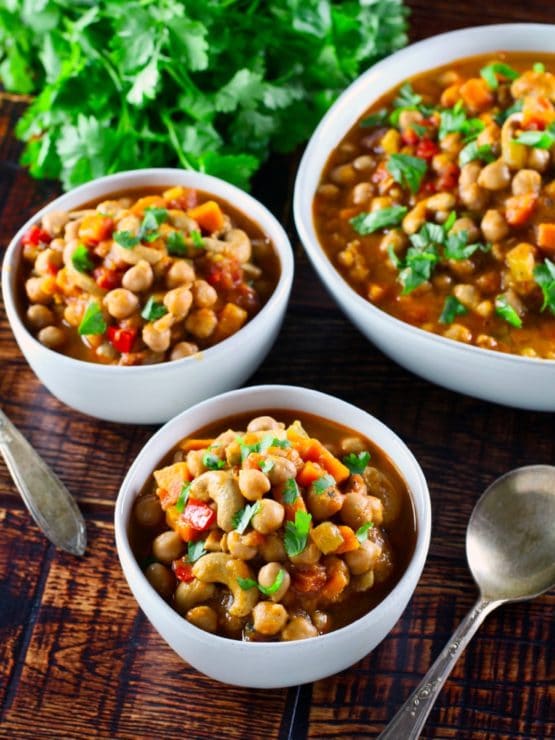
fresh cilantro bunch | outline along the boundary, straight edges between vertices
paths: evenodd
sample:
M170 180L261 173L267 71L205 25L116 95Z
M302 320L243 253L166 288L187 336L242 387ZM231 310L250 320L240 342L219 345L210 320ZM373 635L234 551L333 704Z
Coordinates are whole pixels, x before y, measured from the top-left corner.
M23 93L38 93L17 126L17 134L26 144L22 159L36 178L60 178L66 189L98 176L126 169L175 164L220 176L244 187L270 151L287 152L308 138L319 120L341 90L367 66L406 43L406 11L401 0L347 0L339 3L329 0L137 0L12 0L0 6L0 79L7 90Z

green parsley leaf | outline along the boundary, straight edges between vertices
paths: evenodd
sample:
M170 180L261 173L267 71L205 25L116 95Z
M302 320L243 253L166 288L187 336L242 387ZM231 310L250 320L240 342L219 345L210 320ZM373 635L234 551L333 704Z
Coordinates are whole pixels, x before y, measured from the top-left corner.
M457 261L467 259L478 250L488 252L491 248L491 244L485 244L477 242L469 245L467 243L468 235L465 229L455 233L449 234L445 242L444 253L445 258Z
M443 224L444 233L446 234L450 231L454 224L457 218L457 215L455 211L451 211L449 214L448 218L446 220Z
M290 447L291 443L286 439L279 439L271 434L266 435L260 440L258 450L263 455L271 447L277 447L283 449Z
M232 520L234 528L241 534L244 533L252 518L257 512L259 508L259 501L251 505L247 505L243 508L234 514Z
M212 452L211 453L210 448L202 455L202 462L205 467L210 470L219 470L225 468L225 461Z
M353 452L343 457L343 462L349 469L352 474L361 474L368 465L371 457L369 451L362 451L357 454Z
M539 73L544 73L546 68L544 64L540 62L535 62L537 63L534 63L532 68L534 72Z
M419 189L423 178L427 170L427 164L425 160L414 156L402 154L391 154L387 162L386 167L397 183L408 186L412 193L416 193Z
M192 241L193 245L196 249L205 249L205 244L200 231L198 230L191 230L190 237Z
M378 111L369 115L362 120L359 125L364 128L369 127L375 127L387 124L388 114L387 109L382 109Z
M179 256L185 255L187 253L187 249L184 238L182 233L178 231L172 231L167 235L166 242L167 250L170 255Z
M193 542L189 542L187 546L187 558L190 563L194 563L207 552L204 546L205 542L204 540L200 540Z
M251 578L247 578L237 577L237 582L242 590L248 590L252 588L258 587L257 581Z
M293 557L301 553L306 548L312 515L303 511L297 511L295 514L295 522L287 521L285 526L284 545L286 552L289 557Z
M368 533L369 529L373 527L373 522L367 522L360 526L355 533L355 535L359 543L362 544L366 541L368 537Z
M71 256L71 261L76 270L83 273L90 271L95 266L92 260L88 249L83 244L79 244L73 252Z
M526 145L534 148L545 149L550 149L555 143L555 135L548 129L541 131L525 131L516 138L517 143Z
M467 308L454 296L449 294L446 298L441 314L438 321L443 324L448 324L452 323L457 315L463 315L467 313Z
M395 108L417 107L422 101L422 96L415 92L410 82L406 82L399 89L396 97L393 102Z
M509 302L505 294L501 294L496 297L495 302L495 312L509 324L517 328L522 328L522 320L514 308Z
M497 89L499 85L498 75L505 79L513 80L519 77L521 74L508 65L500 62L495 62L482 68L480 72L481 77L487 82L489 89Z
M523 99L517 99L513 104L504 110L497 113L494 117L495 121L499 126L503 126L508 117L514 113L521 112L523 108Z
M300 494L298 486L294 478L289 478L286 483L283 492L283 503L288 504L292 504L296 501Z
M442 111L440 115L441 121L438 135L440 140L450 133L460 133L466 142L472 141L485 127L484 122L477 118L468 119L465 112L461 101L458 101L453 108Z
M240 444L241 458L243 463L251 453L255 453L259 451L259 441L249 445L245 444L243 438L237 438L236 441Z
M140 241L139 237L134 235L131 231L125 230L113 232L113 238L118 244L126 249L133 249Z
M159 237L158 231L158 227L167 220L169 215L167 209L156 207L151 207L146 209L139 231L139 239L142 241L152 242Z
M535 267L533 273L535 281L541 288L543 295L543 304L541 310L549 309L555 315L555 264L546 257L544 263Z
M262 472L266 474L268 474L274 467L274 462L270 460L266 459L264 459L259 462L259 467Z
M188 500L190 494L190 490L191 484L186 482L183 486L179 496L175 505L178 512L182 513Z
M490 145L485 144L480 146L477 145L476 141L472 141L463 148L459 154L459 166L461 167L474 160L480 160L489 163L495 161L496 157Z
M107 324L105 320L100 307L97 301L91 301L87 307L78 328L78 335L100 335L105 333L107 328Z
M312 489L317 495L321 495L337 484L335 480L330 474L326 474L315 480L312 484Z
M257 586L259 590L262 594L266 596L270 596L276 593L281 587L283 583L285 575L285 570L282 568L280 568L273 582L270 586L265 587L258 583Z
M162 317L168 313L167 309L163 303L155 301L153 296L150 296L141 313L141 316L145 319L149 321L154 321Z
M363 212L350 219L350 223L358 234L362 235L367 235L386 227L399 225L408 210L407 207L398 205L369 212Z

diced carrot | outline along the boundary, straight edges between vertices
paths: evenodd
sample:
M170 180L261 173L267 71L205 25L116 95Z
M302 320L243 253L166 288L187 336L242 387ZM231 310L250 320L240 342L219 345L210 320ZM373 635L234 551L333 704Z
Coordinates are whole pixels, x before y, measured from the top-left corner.
M87 246L95 246L100 242L110 237L114 228L114 223L112 219L106 216L96 213L84 217L79 227L78 234L80 240Z
M161 497L162 508L166 508L171 504L176 504L184 484L184 483L189 482L191 478L186 462L178 462L165 467L154 472L154 477L160 490L164 491L163 502ZM166 501L166 506L163 505Z
M304 500L300 493L292 503L285 503L283 499L283 491L285 484L273 487L273 498L284 507L284 516L286 521L295 521L295 516L297 511L301 511L306 512L306 505Z
M555 108L549 99L544 96L525 96L522 111L522 128L545 129L547 125L555 120Z
M309 593L318 592L326 584L327 578L327 574L325 566L318 564L307 566L302 566L291 571L291 580L292 588L298 592L303 593Z
M343 539L343 543L334 552L334 554L341 554L355 550L359 548L360 544L353 530L349 526L343 525L337 525Z
M551 252L555 251L555 223L542 223L538 225L537 232L537 243L538 247L545 251Z
M457 82L449 86L443 90L440 101L442 107L450 108L454 106L460 98L460 93L461 83Z
M309 488L311 484L320 478L325 474L325 470L319 465L313 462L307 461L297 475L297 479L298 484L305 488Z
M166 208L166 202L162 196L156 195L146 196L137 200L130 210L134 215L142 217L146 209L154 207L161 208Z
M163 196L170 208L186 208L184 209L194 208L197 204L198 199L196 190L179 186L164 191Z
M470 112L476 113L486 109L493 104L493 96L485 80L481 78L470 78L460 87L459 92L463 101Z
M178 446L186 452L193 450L199 450L208 448L213 442L213 439L190 438L183 441Z
M209 233L221 230L224 225L224 215L219 205L214 201L208 201L188 211L188 216L197 222L201 229Z
M505 207L506 207L505 216L508 223L512 226L522 226L531 216L537 203L538 197L536 193L526 193L525 194L514 196L506 200Z
M348 577L345 571L341 565L342 561L339 559L335 559L331 566L327 569L328 577L326 582L320 592L321 596L331 601L336 601L342 592L348 584Z
M307 439L301 439L293 443L294 446L305 461L317 462L335 479L337 483L341 483L349 477L350 473L349 469L324 446L319 440L312 438Z

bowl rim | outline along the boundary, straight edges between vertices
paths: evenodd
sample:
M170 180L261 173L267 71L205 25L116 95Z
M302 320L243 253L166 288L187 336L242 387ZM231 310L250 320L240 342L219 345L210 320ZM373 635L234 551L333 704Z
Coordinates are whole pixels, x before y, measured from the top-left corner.
M15 328L26 336L38 351L46 352L54 361L62 364L70 371L86 367L109 377L114 374L131 373L137 376L151 373L157 369L170 367L175 370L187 364L192 367L197 360L218 359L218 355L242 348L239 343L253 339L257 332L263 329L265 317L287 299L292 285L294 274L293 248L285 230L279 221L264 204L249 193L220 178L193 170L159 167L123 171L91 180L64 193L48 203L22 225L8 244L2 264L2 294L9 322L15 335ZM280 264L280 274L273 292L257 314L236 333L211 346L191 356L149 365L124 366L98 363L71 357L47 347L39 342L27 328L17 308L12 274L21 264L21 256L17 254L23 234L47 213L56 209L67 199L74 198L101 184L104 192L92 199L96 200L116 190L121 180L166 176L170 181L166 185L171 186L171 178L177 175L191 180L190 185L181 182L184 186L195 187L228 202L252 221L270 238ZM254 219L245 209L236 203L242 199L258 213ZM264 224L271 224L272 236L269 230Z
M300 386L265 384L233 390L208 399L186 409L163 425L142 447L121 484L114 507L114 524L116 547L121 568L128 583L132 578L151 604L162 611L164 618L178 634L206 643L225 645L233 649L247 649L253 651L285 651L289 645L307 642L313 645L322 641L340 640L350 632L355 632L363 627L363 623L387 615L388 609L404 586L417 574L417 580L406 602L412 598L419 581L429 552L432 524L432 504L428 485L422 469L415 456L404 441L387 425L365 410L335 396L312 389ZM251 395L270 393L274 391L285 394L294 401L306 395L322 402L322 406L331 401L346 411L354 411L367 417L374 427L388 435L393 442L401 446L416 476L423 505L418 510L413 495L409 489L417 527L414 551L405 570L391 591L372 609L354 621L331 632L304 640L277 642L246 642L209 633L193 626L164 600L149 583L132 551L128 534L129 520L124 518L123 509L124 503L132 494L130 487L136 471L144 457L152 455L160 439L168 433L171 427L179 427L184 418L212 406L215 411L222 400L233 397L237 403ZM282 402L275 405L269 404L270 408L293 410L293 406L288 408L287 403ZM138 604L143 607L135 595L135 589L131 589ZM422 519L422 526L418 525L419 513ZM391 461L397 468L397 462L391 457ZM258 410L265 410L262 403ZM219 417L214 413L213 421Z
M540 31L555 32L555 24L541 23L504 23L468 27L435 35L409 45L373 65L347 87L323 117L314 132L304 152L296 175L293 199L293 210L295 225L301 242L317 272L334 296L338 292L342 294L344 301L359 313L366 311L370 320L381 321L395 331L416 335L422 340L427 340L451 352L474 355L488 361L514 366L529 365L555 370L555 359L532 357L496 351L467 344L427 331L395 317L372 304L357 293L335 267L322 248L314 224L313 206L315 190L309 186L310 176L317 168L320 177L331 151L328 144L323 145L322 139L336 128L334 119L341 109L350 107L351 102L362 96L367 96L367 108L379 98L371 93L371 82L377 75L388 76L390 66L404 60L410 69L410 60L426 47L441 46L447 47L451 41L481 37L492 38L490 53L505 50L503 44L507 35L526 34L527 38ZM338 138L338 144L358 120L358 116L353 118ZM407 74L389 85L390 89L413 76ZM436 65L425 68L431 70L450 62L438 61ZM452 61L466 57L456 56ZM310 198L308 208L306 202Z

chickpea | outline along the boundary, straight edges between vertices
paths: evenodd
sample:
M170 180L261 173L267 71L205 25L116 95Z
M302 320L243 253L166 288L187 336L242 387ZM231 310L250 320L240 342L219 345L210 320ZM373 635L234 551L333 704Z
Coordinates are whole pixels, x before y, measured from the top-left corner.
M356 205L363 204L369 202L373 194L373 187L371 183L367 182L360 182L353 188L352 195L352 202Z
M239 473L238 484L242 495L249 501L255 501L260 499L270 490L271 484L268 478L262 471L254 469L242 469Z
M192 289L193 299L195 306L202 308L205 307L209 308L217 302L217 292L210 284L203 280L195 280Z
M168 271L166 278L166 283L169 289L183 285L192 283L195 279L195 271L193 265L189 262L185 260L175 260Z
M320 560L321 552L314 542L309 542L303 551L297 555L290 557L291 562L297 565L311 565L315 564Z
M25 289L29 300L33 303L47 304L52 302L53 297L43 291L43 277L30 277L25 283Z
M414 234L422 227L426 220L426 202L421 201L407 213L403 219L402 224L403 230L410 235Z
M352 164L355 170L360 171L365 171L369 170L373 168L375 163L374 159L369 155L360 155L354 159Z
M152 493L148 495L139 497L135 503L134 508L134 515L136 520L141 526L150 528L158 526L161 522L163 518L163 512L158 497Z
M274 635L281 631L287 622L288 614L285 608L282 604L278 604L266 601L262 601L257 603L252 612L253 618L254 629L261 634L266 635Z
M539 172L544 172L548 168L550 160L550 153L548 150L536 148L532 148L528 156L528 162L527 160L528 167Z
M74 220L70 220L66 225L64 231L64 238L66 243L71 241L77 238L81 222L82 219L78 219Z
M152 285L154 277L153 271L151 265L145 260L140 260L139 262L128 269L123 276L122 281L123 287L136 293L148 290Z
M444 331L443 336L462 342L466 343L470 343L472 339L472 332L465 326L457 323L453 323Z
M257 548L249 545L245 543L244 538L236 529L227 534L227 548L232 556L239 558L242 560L249 560L253 558L257 555Z
M27 310L27 318L32 326L37 329L41 329L48 325L53 323L55 319L53 312L45 306L40 304L33 304Z
M459 134L455 132L446 135L441 139L440 143L440 147L442 151L455 157L458 153L461 147L461 139Z
M256 417L250 421L247 427L247 432L253 432L266 431L279 430L284 428L283 425L276 421L273 417L267 416L259 416L261 417Z
M165 564L171 564L172 561L178 559L183 553L185 546L178 533L172 530L168 530L157 536L152 543L152 549L154 557L159 561Z
M313 485L308 489L307 500L307 505L310 512L315 520L322 521L327 520L341 509L343 505L344 497L342 493L335 487L330 488L323 492L316 491Z
M63 328L52 325L41 328L38 334L38 340L46 346L53 349L62 346L66 340L66 335Z
M160 563L152 563L145 569L145 575L150 584L163 598L168 599L170 598L175 587L175 578L168 568Z
M201 308L190 313L186 320L185 326L188 331L200 339L209 337L214 331L217 325L218 320L214 311L208 308Z
M42 220L42 228L48 232L51 236L55 236L59 235L69 219L69 213L62 211L51 211L44 216Z
M383 519L383 505L377 498L353 492L345 495L340 515L342 521L356 531L362 525L370 521L377 525L381 524Z
M262 534L268 534L280 528L283 522L284 516L284 507L277 502L271 499L261 499L258 504L258 509L251 521L251 524L254 529Z
M293 461L286 458L275 455L268 455L267 460L271 462L272 466L268 473L268 477L272 485L278 485L286 483L289 479L297 477L297 469Z
M171 361L178 360L187 357L189 357L199 352L199 348L196 344L188 342L179 342L173 347L170 357Z
M319 195L327 199L331 200L337 198L339 192L339 188L331 183L326 183L319 186L317 191Z
M187 453L186 459L187 467L192 477L195 478L201 475L206 469L202 461L203 455L206 450L192 450Z
M365 540L358 549L345 553L344 558L350 570L353 575L360 575L368 571L373 568L382 551L380 546L370 540Z
M479 303L481 298L480 293L476 287L470 284L459 284L454 287L453 292L455 296L466 308L471 309L475 308Z
M284 568L280 562L269 562L260 568L258 575L258 581L260 585L268 588L275 583L281 570L283 573L283 580L280 588L268 597L275 602L279 602L290 587L291 580L288 571Z
M139 308L139 301L136 295L129 290L122 288L117 288L107 293L103 301L110 315L117 319L127 318Z
M272 534L265 536L264 540L258 547L259 553L267 562L278 561L285 561L287 557L282 539L279 535Z
M452 193L444 192L439 192L426 199L426 208L431 211L450 211L455 205L456 201L455 197Z
M64 310L64 319L69 325L74 327L78 327L83 317L84 312L85 308L84 304L80 301L74 301L66 306Z
M300 616L292 618L287 625L281 632L281 639L287 641L304 639L317 636L318 632L316 628L308 618Z
M332 182L340 186L351 185L356 178L356 172L351 164L344 164L336 167L331 171L329 176Z
M50 248L48 248L40 252L39 252L35 261L34 270L41 275L51 274L51 269L61 267L63 260L63 256L61 253Z
M117 231L129 231L134 234L138 232L141 222L138 216L131 214L127 214L120 219L117 224Z
M346 437L342 439L340 444L341 450L344 454L355 453L359 453L364 451L367 449L367 445L364 440L359 437Z
M171 314L178 320L184 319L191 307L193 300L192 292L187 287L179 287L169 291L164 297L163 302L170 314Z
M512 193L516 196L531 193L539 193L541 189L542 181L541 175L535 169L523 169L515 174L512 181Z
M482 210L485 206L489 198L489 191L478 184L478 180L481 170L480 164L476 161L472 161L463 166L459 178L459 195L464 204L471 210Z
M509 228L503 215L501 212L495 209L488 209L484 215L481 222L481 229L484 236L488 241L493 242L500 241L507 236L509 232ZM514 187L514 178L513 180L513 189Z
M148 347L155 352L165 352L169 347L171 340L171 331L169 328L161 331L157 330L152 323L147 323L142 330L142 336L143 340Z
M511 183L511 174L508 166L501 158L484 167L480 173L477 180L478 185L487 189L495 191L504 189Z
M210 607L206 605L201 605L188 610L186 614L186 619L195 626L203 630L211 633L216 632L217 628L218 620L216 612Z
M373 212L386 208L393 206L393 201L391 197L385 196L379 196L374 198L373 197L371 204L370 211Z
M332 622L331 616L326 612L322 610L316 610L311 614L311 618L314 625L320 634L329 631L331 626Z

